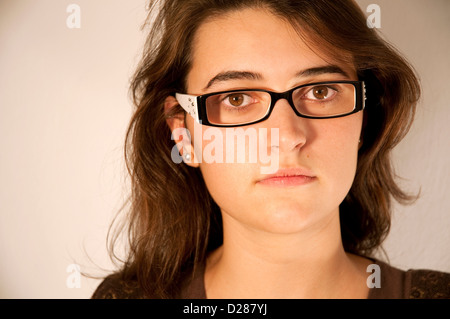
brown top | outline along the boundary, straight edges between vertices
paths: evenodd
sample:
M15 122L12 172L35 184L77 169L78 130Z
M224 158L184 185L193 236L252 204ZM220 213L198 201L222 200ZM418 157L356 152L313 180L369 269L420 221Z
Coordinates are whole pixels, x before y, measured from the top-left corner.
M450 299L450 273L422 269L405 271L398 269L378 260L374 260L374 264L377 264L380 268L380 288L371 288L367 299ZM92 296L93 299L139 299L146 298L136 281L124 282L117 273L109 276L101 283ZM206 293L204 283L204 277L205 267L203 264L196 272L192 280L185 282L179 299L206 299Z

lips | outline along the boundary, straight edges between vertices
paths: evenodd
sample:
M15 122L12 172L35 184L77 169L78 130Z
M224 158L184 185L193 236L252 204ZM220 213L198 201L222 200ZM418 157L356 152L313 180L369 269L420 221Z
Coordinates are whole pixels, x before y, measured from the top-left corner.
M258 184L269 186L282 187L289 187L305 185L310 183L316 180L316 176L308 170L301 168L288 168L279 170L274 174L268 175L259 180Z

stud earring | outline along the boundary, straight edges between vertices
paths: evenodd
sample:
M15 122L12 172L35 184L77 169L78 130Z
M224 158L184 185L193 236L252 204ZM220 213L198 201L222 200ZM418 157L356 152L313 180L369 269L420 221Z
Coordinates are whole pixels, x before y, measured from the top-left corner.
M184 156L184 157L186 161L190 161L191 159L191 154L190 153L186 153Z

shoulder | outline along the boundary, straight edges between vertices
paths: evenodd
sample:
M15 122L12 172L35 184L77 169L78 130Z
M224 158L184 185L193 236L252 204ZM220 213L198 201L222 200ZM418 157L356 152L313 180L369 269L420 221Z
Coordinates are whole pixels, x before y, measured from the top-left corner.
M370 292L370 298L397 299L450 299L450 273L427 269L416 269L402 270L377 260L373 262L380 266L380 272L381 284L379 288L372 288Z
M138 283L136 279L126 279L119 273L115 273L105 278L96 289L93 294L91 298L94 299L140 299L144 298L144 294Z
M410 270L406 272L410 274L410 294L409 298L416 299L450 299L450 273L424 269L419 269L415 270Z
M98 286L91 297L91 299L159 299L160 297L144 291L142 285L135 276L131 277L125 276L120 272L116 272L106 277ZM174 292L172 298L181 299L202 299L206 298L204 289L203 276L204 267L201 266L197 268L195 272L190 272L183 277L182 278L179 283L180 291Z

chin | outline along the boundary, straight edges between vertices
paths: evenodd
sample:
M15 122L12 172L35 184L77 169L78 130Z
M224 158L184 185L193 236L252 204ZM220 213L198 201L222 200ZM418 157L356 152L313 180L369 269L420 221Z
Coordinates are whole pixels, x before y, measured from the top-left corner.
M298 233L322 222L326 224L327 217L332 213L325 213L324 211L315 209L305 204L283 204L285 205L278 206L265 211L262 228L263 226L267 232L281 234L289 234Z

